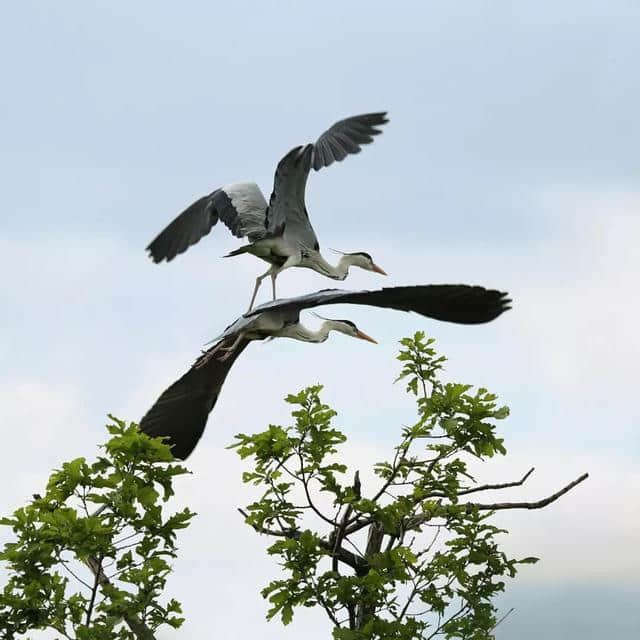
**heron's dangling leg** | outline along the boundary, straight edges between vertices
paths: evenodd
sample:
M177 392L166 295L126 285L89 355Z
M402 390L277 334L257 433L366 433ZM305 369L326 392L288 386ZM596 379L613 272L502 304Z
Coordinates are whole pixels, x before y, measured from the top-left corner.
M222 349L222 345L224 344L224 340L223 340L209 350L202 352L203 358L194 366L198 369L205 365L213 358L216 353Z
M228 359L233 353L238 345L244 337L242 333L239 333L236 338L232 345L228 347L222 348L219 350L226 353L222 357L218 358L220 361L224 361Z
M273 267L271 267L268 271L261 275L256 278L256 283L247 313L252 310L255 300L257 293L264 278L272 273Z
M203 358L196 364L196 368L200 368L205 365L219 353L224 353L225 355L218 359L221 361L228 359L244 336L243 332L239 332L233 344L227 347L222 345L228 344L226 339L222 340L212 348L209 351L203 352Z
M276 279L279 274L286 269L295 266L299 265L302 260L302 256L300 253L293 255L289 256L281 267L277 268L273 267L270 274L272 281L272 288L273 300L276 300Z

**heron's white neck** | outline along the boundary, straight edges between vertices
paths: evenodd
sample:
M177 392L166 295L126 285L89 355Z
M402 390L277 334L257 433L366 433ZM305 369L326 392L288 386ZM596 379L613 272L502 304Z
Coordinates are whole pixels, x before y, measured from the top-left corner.
M299 323L288 325L278 332L278 337L287 337L305 342L320 343L326 341L329 335L332 330L338 331L342 331L343 327L338 323L331 320L325 320L317 331L312 330Z
M358 257L350 255L343 255L335 266L328 263L322 255L318 251L317 255L314 255L310 267L328 277L339 280L345 280L349 272L349 268L358 261Z

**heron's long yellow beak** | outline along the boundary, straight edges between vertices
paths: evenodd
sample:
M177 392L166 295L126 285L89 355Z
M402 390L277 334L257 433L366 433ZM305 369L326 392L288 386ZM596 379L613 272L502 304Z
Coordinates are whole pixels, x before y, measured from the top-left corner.
M373 267L373 271L382 275L388 275L383 269L376 264L374 262Z
M357 330L357 334L356 332L357 337L363 340L371 342L375 344L378 344L376 340L359 330Z

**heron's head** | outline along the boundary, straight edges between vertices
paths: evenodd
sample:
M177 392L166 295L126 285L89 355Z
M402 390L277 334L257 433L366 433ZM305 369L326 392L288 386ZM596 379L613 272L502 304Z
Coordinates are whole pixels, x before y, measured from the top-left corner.
M343 259L350 265L378 273L382 275L388 275L385 271L374 262L370 254L365 252L344 253L340 252L344 256Z
M358 328L352 321L326 318L317 314L313 314L324 321L325 327L329 330L337 331L349 336L377 344L377 341L360 330Z

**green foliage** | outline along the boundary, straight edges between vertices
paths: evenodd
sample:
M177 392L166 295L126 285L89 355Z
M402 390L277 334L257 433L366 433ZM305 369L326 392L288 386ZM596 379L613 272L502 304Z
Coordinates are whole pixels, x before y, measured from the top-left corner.
M176 556L176 531L188 526L194 514L187 509L169 516L164 514L162 504L172 496L174 477L188 473L184 467L172 463L173 457L168 446L139 432L135 424L128 425L110 416L112 423L107 428L112 437L102 448L105 453L90 465L83 457L65 463L50 476L45 493L0 521L13 530L15 540L6 544L0 555L0 560L9 573L9 579L0 595L0 638L9 639L32 630L52 628L63 637L81 640L120 640L153 637L153 631L164 624L177 628L182 624L180 603L172 599L162 606L159 601L171 568L169 561Z
M322 606L332 622L335 640L409 640L437 637L483 640L491 638L497 620L493 596L504 590L506 577L515 577L518 563L536 561L532 557L517 562L500 550L496 537L505 532L491 524L492 510L463 496L499 488L491 485L477 486L466 465L470 458L485 459L506 452L502 439L496 435L495 421L508 417L508 409L497 405L496 396L481 388L474 391L470 385L441 382L444 360L420 331L411 338L402 339L398 359L403 366L397 379L406 381L408 393L416 398L417 418L413 425L404 428L392 459L375 464L373 470L378 479L378 487L369 497L362 495L359 474L347 481L347 466L335 461L347 436L331 425L336 412L320 401L321 385L313 386L285 399L294 409L292 426L274 426L254 435L238 434L233 446L242 458L251 461L251 469L243 474L243 480L264 489L261 498L244 508L245 521L259 532L275 538L267 552L278 558L286 577L273 581L261 592L271 605L267 617L279 616L284 624L291 622L296 607Z

